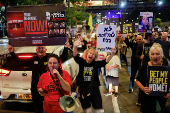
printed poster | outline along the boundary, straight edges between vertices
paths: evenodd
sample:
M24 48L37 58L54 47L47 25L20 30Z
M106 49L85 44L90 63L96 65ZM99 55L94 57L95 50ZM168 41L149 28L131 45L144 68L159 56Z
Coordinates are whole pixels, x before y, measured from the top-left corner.
M138 31L139 32L143 32L152 33L152 29L153 17L153 12L140 12L139 24Z
M14 12L7 12L7 20L8 34L9 39L10 38L21 37L25 37L24 21L24 12L20 11L16 11Z
M97 46L96 50L100 52L102 51L103 52L111 52L110 49L114 47L115 47L116 30L116 25L103 25L99 24L98 27L97 42Z
M148 72L147 74L149 79L148 80L147 86L151 88L152 89L152 93L149 94L152 96L165 96L167 92L169 92L170 76L170 67L168 66L148 66Z
M17 6L7 7L7 19L9 34L9 44L13 46L14 47L33 46L40 46L59 45L64 45L66 41L66 23L65 6L63 5L35 5L37 6L31 5L33 6ZM16 32L16 30L20 30L20 32ZM19 16L12 16L17 14ZM15 29L15 33L14 31Z
M65 11L59 11L57 12L46 12L46 17L48 28L48 38L63 37L67 36L66 35L66 30L65 15Z
M121 24L121 34L127 34L127 32L130 33L135 33L135 23L131 23L127 24Z

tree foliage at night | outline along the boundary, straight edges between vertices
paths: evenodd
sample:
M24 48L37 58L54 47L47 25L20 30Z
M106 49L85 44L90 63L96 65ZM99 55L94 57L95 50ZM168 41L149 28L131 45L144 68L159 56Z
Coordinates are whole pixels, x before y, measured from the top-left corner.
M157 24L160 28L161 27L163 23L162 23L160 18L156 18L154 21L154 25L156 26Z

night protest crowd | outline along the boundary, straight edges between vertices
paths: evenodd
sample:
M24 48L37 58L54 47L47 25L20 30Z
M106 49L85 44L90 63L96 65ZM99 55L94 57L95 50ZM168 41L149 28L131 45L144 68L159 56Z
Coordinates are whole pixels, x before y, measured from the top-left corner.
M164 110L167 99L170 97L170 87L168 91L165 96L149 96L152 91L152 89L146 85L148 80L147 73L147 66L170 66L170 43L168 40L168 32L139 33L132 33L122 34L117 31L115 42L115 46L116 52L98 52L95 50L97 45L97 34L93 32L86 34L80 31L75 35L75 38L72 38L71 34L68 31L67 39L73 49L73 56L75 56L75 61L79 64L80 68L77 80L82 82L76 85L79 86L80 100L82 107L85 112L91 112L91 103L93 108L99 110L99 112L102 112L103 108L101 104L101 96L99 91L95 87L99 86L97 79L100 79L100 74L102 74L105 82L104 84L109 91L103 95L107 96L112 95L116 98L118 97L119 75L119 70L123 66L127 66L131 64L130 77L129 84L129 88L128 92L133 94L133 88L136 80L136 84L139 88L138 99L136 105L141 107L140 111L143 113L164 113ZM87 82L82 76L86 76L88 75L82 75L86 72L83 68L91 66L92 65L96 68L94 68L98 74L90 73L95 75L93 79L93 76L89 81L86 77ZM77 58L77 49L79 45L83 45L81 47L84 52L82 58ZM128 63L126 56L127 50L132 52L131 62L132 63ZM89 93L92 98L88 99L89 95L85 95ZM111 59L109 61L107 60L111 55ZM91 54L93 56L87 56ZM85 97L87 99L85 102ZM86 88L86 91L83 90Z
M110 52L96 52L97 42L97 34L92 31L91 33L86 33L79 30L74 37L74 39L71 33L67 32L67 41L64 48L62 55L60 58L56 55L53 54L49 56L45 55L47 50L45 46L37 46L36 50L37 54L33 60L33 61L29 64L33 66L32 76L31 91L33 97L33 101L36 113L42 113L43 109L47 113L66 113L63 109L60 108L60 104L58 100L62 95L69 94L72 87L72 82L70 76L68 72L63 70L61 65L63 60L67 55L67 51L68 47L73 48L73 56L75 61L79 66L79 70L78 74L76 78L76 84L78 87L78 97L84 112L87 113L92 113L92 106L95 113L104 113L102 102L102 97L99 88L100 84L100 80L101 74L104 79L104 84L108 92L103 95L108 96L114 95L116 99L119 95L119 70L121 70L123 66L129 66L131 65L129 85L128 93L133 93L134 83L139 87L138 98L136 105L141 107L140 111L143 113L164 113L165 107L167 100L170 96L170 88L166 86L167 92L164 88L160 89L165 92L165 96L152 96L152 88L147 85L149 80L147 75L148 67L157 66L162 67L170 65L170 43L168 40L168 35L166 32L142 33L132 33L122 34L118 32L117 33L115 41L115 47L111 47ZM24 66L23 62L19 62L17 57L12 46L9 45L8 49L11 55L16 62ZM130 51L132 54L131 59L131 63L128 62L126 56L127 51ZM37 67L35 63L32 63L36 61L41 62L47 62L46 65L42 65L42 67ZM159 79L164 86L167 82L164 75L163 78ZM78 55L79 50L80 48L83 53L81 57L79 53ZM155 75L156 74L152 74L153 80ZM41 75L40 78L34 75ZM50 85L53 85L52 89L50 89ZM40 68L42 71L36 71ZM155 82L156 80L152 81ZM44 98L43 100L42 95Z

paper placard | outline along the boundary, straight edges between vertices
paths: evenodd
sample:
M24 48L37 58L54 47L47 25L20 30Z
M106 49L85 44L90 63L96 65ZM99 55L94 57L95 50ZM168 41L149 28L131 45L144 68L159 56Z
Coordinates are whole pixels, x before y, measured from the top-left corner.
M148 80L147 86L151 88L152 89L152 93L149 94L152 96L165 96L168 91L169 91L169 87L170 79L169 80L170 74L170 67L168 66L148 66L148 74L147 74L149 79Z
M115 47L116 30L116 25L100 25L99 23L98 27L97 42L97 46L96 50L100 52L102 51L103 52L111 52L110 49L114 47Z

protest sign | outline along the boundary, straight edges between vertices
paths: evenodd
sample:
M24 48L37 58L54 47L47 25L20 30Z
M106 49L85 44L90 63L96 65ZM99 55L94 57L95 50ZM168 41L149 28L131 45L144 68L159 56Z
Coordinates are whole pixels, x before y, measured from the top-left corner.
M135 33L135 23L131 23L127 24L121 24L121 34L126 34L127 32L130 33Z
M100 52L100 51L105 52L111 52L110 49L114 47L115 47L116 30L116 25L100 25L99 23L98 27L97 42L97 46L96 50Z
M140 12L139 24L138 31L139 32L143 32L152 33L152 29L153 17L153 12Z
M148 80L148 84L146 85L152 89L152 93L149 95L154 96L165 96L167 92L169 92L170 75L170 67L168 66L148 66L148 72L147 74L149 79Z
M63 5L31 5L29 6L17 6L7 7L7 18L8 28L9 44L15 47L24 46L39 46L58 45L64 45L66 41L66 23L65 6Z

